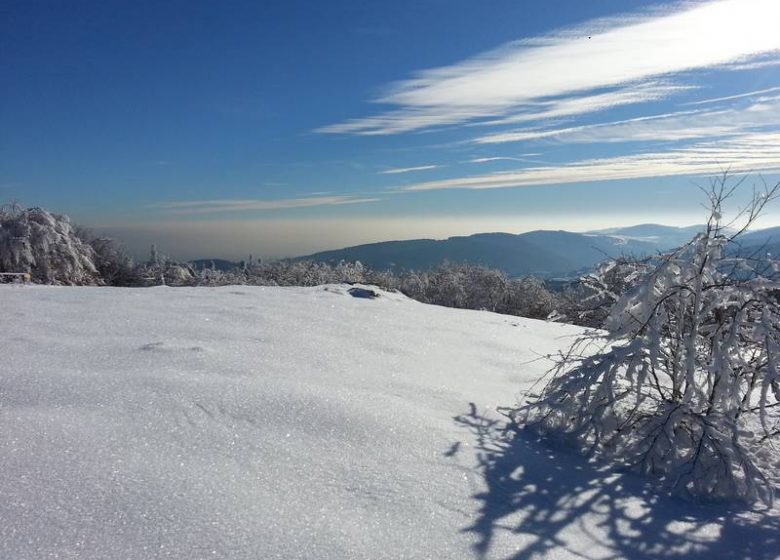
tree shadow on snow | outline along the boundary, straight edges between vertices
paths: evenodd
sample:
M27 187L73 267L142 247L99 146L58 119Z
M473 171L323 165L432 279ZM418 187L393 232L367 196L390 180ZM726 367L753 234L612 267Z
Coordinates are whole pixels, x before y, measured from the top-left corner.
M698 505L656 493L650 485L638 477L595 465L570 451L540 441L532 434L511 423L488 418L480 414L473 402L468 413L455 417L455 421L472 432L476 441L478 464L486 489L473 497L481 503L476 521L463 531L475 533L479 539L473 549L479 558L487 557L498 533L511 532L510 544L520 546L509 558L515 560L558 556L552 550L563 548L573 556L584 558L677 559L700 559L737 558L747 560L776 560L780 554L780 518L770 513L744 512L719 505ZM461 446L455 444L444 455L453 456Z

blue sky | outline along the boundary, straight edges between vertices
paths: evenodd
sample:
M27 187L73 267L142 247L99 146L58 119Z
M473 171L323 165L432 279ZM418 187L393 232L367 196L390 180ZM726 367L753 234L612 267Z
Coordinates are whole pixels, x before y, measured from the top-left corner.
M456 235L481 231L580 230L650 221L681 225L698 221L702 214L697 186L724 167L777 181L780 157L780 4L775 0L729 0L681 3L477 0L315 1L5 1L0 6L0 197L69 214L77 221L118 235L139 253L153 240L175 257L264 255L283 256L375 240ZM777 213L769 213L763 225L780 224Z

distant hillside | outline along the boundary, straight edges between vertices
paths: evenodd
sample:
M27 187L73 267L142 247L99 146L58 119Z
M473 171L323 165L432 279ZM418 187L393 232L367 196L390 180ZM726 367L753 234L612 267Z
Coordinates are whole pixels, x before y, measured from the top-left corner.
M665 244L608 235L575 233L563 231L534 231L518 235L505 233L489 233L438 240L425 239L376 243L317 253L303 258L330 263L358 260L369 267L379 270L427 270L435 267L446 261L481 265L502 270L511 276L533 275L546 276L564 275L591 267L607 258L623 255L645 256L670 247Z
M589 269L608 258L623 256L643 257L676 248L691 240L704 226L677 227L654 224L641 224L633 226L607 229L582 233L542 230L520 234L490 233L453 237L443 240L423 239L380 242L315 253L291 260L310 260L332 264L358 261L375 270L430 270L447 261L459 264L468 263L501 270L513 277L533 275L549 278L566 277ZM780 255L780 227L746 233L740 237L744 253L748 250ZM220 259L197 259L189 262L197 269L210 268L213 262L216 270L229 271L241 265L237 262Z
M754 231L750 231L740 236L741 243L746 246L751 245L761 245L766 243L775 244L780 243L780 227L775 227Z
M642 224L634 226L601 230L592 233L617 236L626 239L641 241L654 242L666 248L671 248L683 245L706 226L698 225L679 228L654 224ZM776 227L753 231L750 231L739 236L736 240L736 247L729 247L733 251L738 251L744 255L765 255L769 253L776 256L780 254L780 227Z
M780 227L774 227L745 233L738 238L738 244L741 248L740 253L744 255L757 254L765 255L768 253L775 257L780 256Z
M613 228L594 231L588 233L614 236L633 240L654 243L666 249L680 246L689 241L692 237L705 228L705 225L696 225L684 227L678 227L655 224L641 224L632 226L619 228Z

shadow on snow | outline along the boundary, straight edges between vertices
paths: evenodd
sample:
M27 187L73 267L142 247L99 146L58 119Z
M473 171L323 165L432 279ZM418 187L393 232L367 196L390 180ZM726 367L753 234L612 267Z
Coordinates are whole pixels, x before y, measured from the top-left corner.
M472 432L476 440L478 468L484 479L484 491L473 496L481 503L476 522L463 530L477 534L478 540L474 547L478 558L486 558L498 532L511 533L519 548L509 558L516 560L554 556L553 550L563 548L573 555L581 558L690 559L740 558L746 560L776 560L780 551L780 518L770 513L744 512L719 505L690 503L654 492L652 486L638 477L595 465L569 451L539 440L513 423L483 417L472 402L468 413L455 417L455 421ZM444 453L448 457L454 456L462 446L459 441Z

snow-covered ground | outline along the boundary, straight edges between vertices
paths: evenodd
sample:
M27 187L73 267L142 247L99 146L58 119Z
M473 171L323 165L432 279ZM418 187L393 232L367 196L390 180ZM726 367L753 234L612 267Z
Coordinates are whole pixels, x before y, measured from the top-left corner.
M427 306L390 293L370 300L349 297L347 285L312 288L162 288L136 289L0 286L0 558L9 560L66 559L233 559L686 558L780 558L780 513L742 513L657 497L642 481L589 465L584 460L521 436L504 441L496 407L513 405L520 390L541 376L546 363L532 359L566 346L578 328L488 313Z

